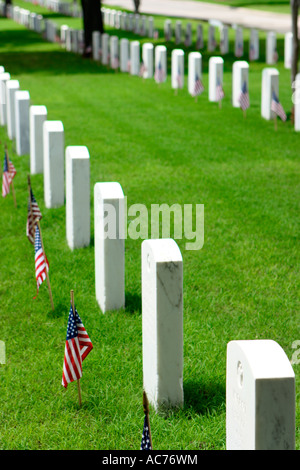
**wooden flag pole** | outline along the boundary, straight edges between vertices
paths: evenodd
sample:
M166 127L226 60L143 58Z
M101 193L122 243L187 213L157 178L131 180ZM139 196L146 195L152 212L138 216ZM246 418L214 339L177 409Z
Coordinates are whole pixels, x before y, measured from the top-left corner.
M73 288L70 292L71 300L72 309L75 322L76 323L75 309L74 302L74 293ZM81 394L80 377L77 381L78 395L79 402L79 406L81 406L82 402Z
M17 204L16 199L14 186L13 182L13 178L11 181L11 185L12 191L14 202L15 207L17 207ZM9 169L9 160L8 155L7 146L5 143L5 150L6 160L9 173L10 172Z
M149 433L150 444L151 446L151 450L153 450L153 447L151 433L150 427L149 412L149 404L147 396L145 391L143 391L143 405L145 416L146 416Z

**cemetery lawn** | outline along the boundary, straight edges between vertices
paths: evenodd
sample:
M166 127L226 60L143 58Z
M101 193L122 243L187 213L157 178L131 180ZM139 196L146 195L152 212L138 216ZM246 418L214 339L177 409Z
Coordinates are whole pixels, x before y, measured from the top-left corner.
M93 187L96 182L117 181L121 184L129 207L135 203L145 204L150 214L152 204L205 204L205 236L203 249L197 251L185 249L186 240L177 240L183 256L184 276L184 409L162 413L149 412L154 449L167 450L185 449L224 450L226 434L225 423L226 349L228 341L240 339L273 339L281 345L290 360L295 356L295 342L299 340L299 136L293 129L289 114L291 108L290 75L283 67L283 37L279 36L280 100L290 119L284 123L278 120L278 129L260 117L261 71L265 67L264 58L250 66L250 107L245 120L240 109L231 106L231 72L234 59L232 53L225 57L224 74L225 98L221 109L208 101L208 54L203 51L203 81L205 90L196 103L188 94L186 86L176 97L170 86L170 78L160 86L149 80L118 73L46 42L38 35L7 19L0 19L0 63L20 84L20 89L29 90L32 104L47 106L49 120L62 120L65 132L65 145L87 145L91 159L91 246L71 252L66 243L65 208L45 209L43 198L43 175L31 175L33 191L43 215L41 226L47 256L55 310L51 310L46 281L42 284L37 299L34 266L34 250L25 233L27 215L29 156L16 156L14 143L8 141L5 128L0 127L1 153L7 141L9 155L17 170L14 183L18 207L14 208L12 194L1 199L0 262L0 339L6 345L6 364L0 364L0 449L139 449L143 424L142 387L141 240L126 240L126 310L102 314L95 300L93 229ZM75 382L65 390L61 385L62 369L71 289L74 289L76 307L95 348L84 361L81 383L83 404L79 409ZM296 387L296 448L300 450L300 365L295 363ZM60 17L48 12L57 22L82 25L80 20ZM161 34L164 18L156 18ZM265 38L261 32L261 50L264 51ZM174 43L168 43L169 56ZM24 8L38 8L26 3Z

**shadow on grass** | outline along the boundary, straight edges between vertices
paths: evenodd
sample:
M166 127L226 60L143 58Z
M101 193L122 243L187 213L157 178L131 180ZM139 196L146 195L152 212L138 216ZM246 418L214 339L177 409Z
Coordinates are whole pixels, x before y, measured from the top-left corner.
M125 298L125 312L128 313L132 314L136 313L141 314L141 296L138 294L127 292L126 291Z
M217 382L207 383L200 381L188 381L184 383L184 409L192 408L196 413L201 414L210 413L219 409L225 402L225 386L222 384Z
M50 309L48 310L47 315L48 318L59 318L64 316L66 312L66 305L62 303L61 303L57 305L54 305L54 310Z

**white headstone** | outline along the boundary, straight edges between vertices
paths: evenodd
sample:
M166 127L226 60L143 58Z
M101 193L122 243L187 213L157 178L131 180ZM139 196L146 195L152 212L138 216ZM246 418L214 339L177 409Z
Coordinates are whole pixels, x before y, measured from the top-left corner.
M100 60L101 44L101 35L99 31L93 31L92 36L92 52L93 58L95 61L99 61Z
M195 92L195 86L196 80L197 78L201 80L202 80L202 56L200 52L190 52L188 58L188 92L193 96Z
M177 20L175 24L175 44L177 45L181 44L182 40L182 22L179 20Z
M203 27L201 23L200 22L197 26L196 33L196 49L202 49L204 46L203 31Z
M43 159L44 181L44 200L46 208L52 208L59 207L64 205L64 129L61 121L45 121L43 125Z
M232 103L233 107L240 108L240 99L241 91L245 82L247 90L249 90L249 66L248 62L240 60L242 61L236 61L233 63L232 82Z
M95 233L94 237L95 249L95 278L96 298L103 313L110 310L124 309L125 303L125 201L123 191L119 183L113 182L96 183L94 187L94 219Z
M16 150L18 155L22 155L29 154L30 149L29 138L29 114L30 100L30 96L28 91L21 91L19 90L15 92L15 116L16 146Z
M101 36L101 61L103 65L108 65L109 63L109 36L107 33L103 33Z
M184 51L180 49L174 49L172 50L171 59L171 85L173 89L182 88L183 88L184 84Z
M153 17L149 17L148 20L148 34L149 38L153 38L154 32L154 19Z
M66 31L69 29L68 25L62 25L60 28L60 37L61 43L63 47L66 47L66 33L67 35Z
M294 128L296 132L300 131L300 74L297 74L295 78L295 92L293 97L294 107Z
M236 31L235 40L235 56L238 58L242 57L244 52L243 30L241 27L237 27Z
M167 77L167 51L166 46L162 45L159 45L155 47L155 77L156 81L160 81L162 82L166 81ZM157 73L159 69L162 77L162 79L161 80L157 80Z
M222 85L223 83L223 73L224 61L222 57L216 57L211 57L209 60L209 101L213 102L217 102L218 101L217 96L217 86L218 84Z
M290 362L282 348L273 340L242 340L229 342L227 346L226 402L226 444L227 450L294 450L295 446L295 376Z
M123 72L128 72L129 54L129 40L126 38L122 38L120 41L120 70Z
M117 36L110 36L110 67L113 69L118 69L119 67L119 40Z
M130 44L130 71L131 75L139 75L140 71L140 42L138 41L131 41Z
M187 23L186 25L185 34L185 38L184 43L185 47L190 47L192 43L192 25L191 23Z
M251 61L258 60L259 58L259 34L257 30L255 29L251 29L250 33L249 48L249 60Z
M154 52L154 47L152 43L144 43L142 47L142 58L145 69L143 73L143 78L152 78L153 76L153 72Z
M7 123L7 118L6 99L6 82L11 78L9 73L5 72L4 72L0 74L0 124L4 127Z
M222 25L220 29L220 50L221 54L227 54L229 51L229 43L228 26L224 25Z
M209 24L208 35L208 51L211 52L215 51L217 45L215 33L215 26L211 24Z
M19 82L18 80L8 80L6 83L6 100L7 122L7 130L8 136L11 140L15 138L16 133L15 132L15 92L19 90L20 89Z
M47 109L45 106L31 105L29 112L30 134L30 174L43 174L43 125L47 118Z
M291 69L292 62L293 46L293 33L289 32L285 34L284 49L284 67L287 69Z
M66 165L66 236L68 245L72 250L78 248L87 247L90 243L90 157L87 147L83 146L68 146L65 151Z
M266 42L266 62L268 65L272 65L276 63L277 63L278 59L277 46L277 40L276 33L274 32L269 32L267 33Z
M174 240L170 239L143 240L142 247L142 326L143 348L143 378L144 388L150 403L157 409L161 407L182 407L184 399L183 394L183 266L182 257L178 246Z
M261 101L261 116L267 120L272 120L275 116L274 112L271 109L272 96L273 90L278 98L279 92L279 73L277 69L273 68L265 68L262 72L262 78Z
M172 37L172 24L171 20L167 19L164 23L164 31L165 41L170 41Z

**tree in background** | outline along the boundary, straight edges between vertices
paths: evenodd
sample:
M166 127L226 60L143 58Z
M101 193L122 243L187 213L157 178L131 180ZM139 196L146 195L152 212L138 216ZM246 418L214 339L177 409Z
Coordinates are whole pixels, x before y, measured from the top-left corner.
M140 0L132 0L134 1L135 11L136 14L139 12Z
M92 53L92 35L93 31L98 31L102 34L104 32L104 28L103 23L101 11L101 0L81 0L83 15L84 37L85 46L84 51L84 57L91 57Z
M4 14L6 18L7 16L7 12L9 4L10 5L12 5L12 0L5 0L5 7Z

